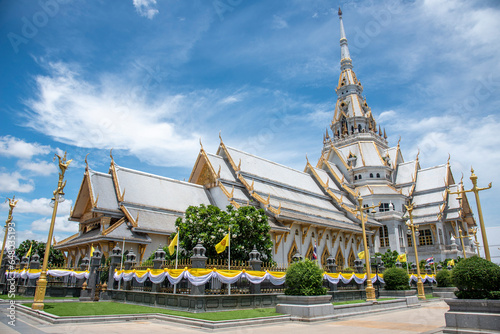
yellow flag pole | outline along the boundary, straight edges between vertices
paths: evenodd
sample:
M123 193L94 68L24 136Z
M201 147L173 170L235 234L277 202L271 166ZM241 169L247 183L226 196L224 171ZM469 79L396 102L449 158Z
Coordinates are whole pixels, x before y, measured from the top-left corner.
M228 239L228 270L230 270L230 252L231 246L230 248L231 240L230 242L231 238L230 226L229 229L228 234L229 232ZM228 295L231 295L231 284L228 284Z
M177 235L176 233L177 241L176 258L175 267L176 271L178 268L178 262L179 246L179 235L178 237L179 232L179 228L177 228ZM176 284L174 284L174 289L173 293L176 294Z

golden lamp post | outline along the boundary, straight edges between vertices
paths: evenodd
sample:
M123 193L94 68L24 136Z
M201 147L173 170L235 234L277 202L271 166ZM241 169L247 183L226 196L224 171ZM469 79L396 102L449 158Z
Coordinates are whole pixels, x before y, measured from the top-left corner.
M462 250L464 258L465 259L466 259L466 255L464 242L463 239L465 238L469 238L469 236L466 236L462 234L462 231L460 227L459 228L459 237L461 242Z
M464 194L472 191L475 195L479 219L480 220L481 234L482 235L485 257L488 261L492 261L491 260L489 249L486 232L483 219L482 211L480 203L479 195L479 191L490 189L492 186L492 182L489 183L488 187L480 188L477 187L477 177L474 173L474 171L471 167L471 174L470 178L473 184L472 189L468 190L463 190L463 185L460 190L456 192L451 192L450 193L448 189L449 194Z
M424 300L426 299L422 280L420 271L420 267L418 257L416 238L416 233L419 233L418 228L413 222L413 216L412 214L414 207L413 203L405 206L409 215L409 221L406 222L406 224L411 231L414 249L416 265L417 265L417 274L418 278L417 283L418 298Z
M360 196L358 196L358 201L359 205L356 210L360 212L361 219L363 239L364 251L366 270L367 283L366 292L366 302L376 302L375 290L372 283L371 276L371 271L369 250L366 237L365 221L365 217L363 212L380 206L380 204L376 206L363 207L363 198Z
M474 243L477 253L478 257L480 257L479 244L479 242L477 240L477 228L471 228L468 232L474 236Z
M57 211L58 203L64 201L64 194L63 190L66 184L66 181L63 182L65 172L72 160L66 161L66 151L63 158L56 154L58 158L60 171L57 189L53 193L53 197L50 204L53 208L52 218L49 230L48 239L46 245L42 269L40 276L37 282L34 301L32 305L32 309L37 310L43 310L47 283L46 275L51 244Z
M18 201L15 201L15 197L14 195L12 199L6 198L9 202L9 212L8 217L5 223L5 228L3 244L0 255L0 266L1 266L3 259L4 252L8 233L8 226L11 222L13 218L12 215L13 210L15 207Z

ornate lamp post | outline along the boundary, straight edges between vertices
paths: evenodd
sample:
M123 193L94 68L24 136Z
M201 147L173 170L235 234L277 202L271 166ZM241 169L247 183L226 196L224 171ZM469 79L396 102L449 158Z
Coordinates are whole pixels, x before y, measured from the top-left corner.
M424 300L426 299L422 280L420 271L420 267L418 257L416 238L416 233L418 233L418 228L413 222L413 217L412 213L414 206L413 204L408 204L410 205L405 205L409 215L409 221L406 222L406 224L410 230L412 235L413 244L414 248L415 258L417 269L417 273L418 277L417 284L418 298Z
M485 257L488 261L492 261L491 260L489 249L486 232L483 219L479 196L479 191L490 189L492 186L492 182L489 183L488 187L480 188L477 187L477 177L474 173L474 171L471 167L471 176L470 178L473 184L472 189L468 190L463 190L463 186L461 187L462 189L456 192L451 192L450 193L448 189L449 194L464 194L468 192L473 192L475 195L479 219L480 220L481 234L482 235Z
M369 251L366 236L365 222L365 218L364 211L376 208L380 205L367 207L363 207L363 198L360 196L358 196L358 201L359 205L356 210L359 211L361 218L363 239L364 251L365 262L367 279L366 296L366 301L376 302L375 290L372 283L371 276L371 269Z
M15 197L14 195L12 199L6 198L9 202L9 212L8 217L5 223L5 232L4 237L3 244L0 255L0 267L2 264L3 258L8 231L8 226L11 222L13 218L12 215L13 210L15 207L18 201L15 201Z
M45 251L41 274L37 282L34 301L32 305L32 309L37 310L43 310L47 283L46 275L49 256L54 227L57 211L58 203L65 201L63 190L66 184L66 181L63 182L65 172L72 160L66 161L66 151L63 158L58 155L59 165L60 171L57 189L53 193L53 197L50 204L53 208L53 212L47 241Z
M474 243L477 253L478 257L480 257L479 244L479 242L477 240L477 228L471 228L469 232L471 234L474 236Z
M462 231L460 227L459 228L459 237L461 242L462 250L464 258L465 259L466 259L466 255L464 243L463 239L466 238L468 238L468 236L464 236L462 233Z

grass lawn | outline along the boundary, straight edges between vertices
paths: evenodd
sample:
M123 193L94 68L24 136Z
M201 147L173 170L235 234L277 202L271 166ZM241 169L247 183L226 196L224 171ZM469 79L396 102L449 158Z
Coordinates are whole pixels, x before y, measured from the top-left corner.
M431 299L438 298L440 297L436 297L432 295L434 294L427 294L425 295L426 299Z
M345 301L335 302L331 303L334 305L340 305L353 304L364 303L367 301L365 300L353 300L349 301ZM376 300L379 301L393 300L395 298L380 298Z
M98 303L90 302L78 302L74 303L45 303L44 311L59 316L77 316L100 315L138 314L153 313L158 313L206 320L217 321L241 319L265 317L281 315L275 312L274 308L247 309L243 310L200 313L192 313L188 312L171 310L160 308L137 305L117 303L113 302ZM31 303L24 303L25 306L31 307Z
M48 300L52 300L71 299L77 299L80 297L46 297L43 299ZM34 298L34 296L23 296L15 295L13 299L16 300L33 300ZM8 295L0 295L0 299L5 300L9 300L12 298L8 298Z

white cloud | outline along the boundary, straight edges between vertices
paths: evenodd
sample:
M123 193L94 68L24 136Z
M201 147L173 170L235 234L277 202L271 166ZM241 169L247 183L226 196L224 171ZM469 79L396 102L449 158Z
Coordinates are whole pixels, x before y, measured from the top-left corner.
M78 230L78 223L76 222L68 221L68 215L64 216L57 216L54 227L54 231L63 232L69 232L76 233ZM34 231L48 231L50 226L51 218L44 218L36 220L31 223L31 229Z
M397 114L394 110L383 111L378 117L376 117L377 122L383 122L387 120L392 123Z
M10 173L0 173L0 191L7 192L14 192L27 193L32 192L35 188L32 180L28 180L24 177L18 172L14 172Z
M50 151L50 147L36 143L29 143L17 138L10 136L2 136L0 139L0 155L9 157L13 157L23 159L31 159L33 156L38 155L48 154Z
M225 98L220 101L221 104L231 104L237 102L239 102L241 100L240 97L232 95Z
M53 211L49 204L50 202L50 198L39 198L37 199L29 200L19 199L17 204L15 208L15 213L33 213L45 216L51 216ZM58 214L68 215L71 209L72 204L73 204L72 200L67 200L58 204ZM0 208L8 211L8 203L1 203Z
M276 29L283 29L288 27L288 22L287 24L286 20L281 17L277 15L274 15L273 18L273 28Z
M37 175L47 176L53 174L57 172L57 167L55 163L53 163L45 161L36 161L38 162L30 161L18 161L17 165L23 170L27 170L32 172Z
M151 20L155 15L159 13L159 12L155 7L157 3L156 0L133 0L133 4L136 9L136 10L141 16L146 17Z
M103 75L98 83L93 84L80 78L77 72L71 69L65 64L49 64L50 75L36 77L38 90L36 98L25 102L31 110L28 126L33 128L62 142L80 147L108 149L113 148L126 150L140 159L162 165L188 166L199 148L198 141L200 136L191 132L182 135L182 127L174 122L182 122L183 117L191 117L193 113L182 113L182 107L195 105L200 99L196 96L187 97L181 94L167 95L161 98L146 101L146 97L135 92L133 87L127 85L123 79Z

